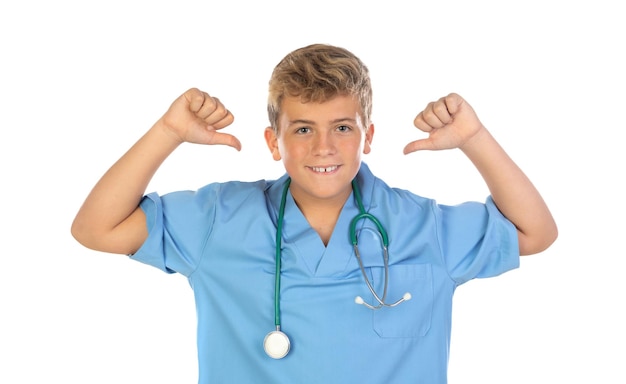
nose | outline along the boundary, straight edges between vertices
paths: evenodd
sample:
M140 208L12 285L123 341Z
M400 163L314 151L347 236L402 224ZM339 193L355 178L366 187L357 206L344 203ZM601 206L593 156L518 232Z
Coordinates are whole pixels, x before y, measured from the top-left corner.
M324 156L334 154L335 150L335 144L334 139L332 133L321 133L316 135L314 140L313 147L313 151L315 155Z

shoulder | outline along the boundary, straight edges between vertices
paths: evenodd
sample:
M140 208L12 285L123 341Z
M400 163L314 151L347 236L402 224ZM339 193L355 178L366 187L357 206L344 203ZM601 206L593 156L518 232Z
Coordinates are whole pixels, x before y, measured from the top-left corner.
M384 180L372 174L368 181L366 182L367 188L371 190L372 202L376 205L390 205L397 208L394 210L405 209L411 207L419 209L430 209L438 204L434 199L422 196L412 191L405 189L388 185Z
M171 206L194 205L200 208L216 204L236 204L241 203L251 198L264 196L265 190L269 188L273 183L273 181L265 180L258 180L256 181L238 181L216 182L207 184L195 190L182 190L169 192L161 196L162 201L166 204Z
M214 200L218 201L222 204L229 203L239 204L251 199L264 198L266 190L270 188L274 181L261 179L256 181L232 181L213 183L206 185L199 189L194 194L196 200L200 203Z

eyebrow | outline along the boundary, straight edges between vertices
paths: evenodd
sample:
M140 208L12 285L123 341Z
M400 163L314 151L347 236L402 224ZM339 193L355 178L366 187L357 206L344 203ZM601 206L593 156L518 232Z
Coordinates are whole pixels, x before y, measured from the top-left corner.
M317 124L315 122L311 120L301 119L297 119L289 122L289 125L303 124L308 125L313 125ZM330 121L331 124L335 124L343 122L349 122L355 124L356 124L356 120L352 118L344 117L345 118L340 118Z

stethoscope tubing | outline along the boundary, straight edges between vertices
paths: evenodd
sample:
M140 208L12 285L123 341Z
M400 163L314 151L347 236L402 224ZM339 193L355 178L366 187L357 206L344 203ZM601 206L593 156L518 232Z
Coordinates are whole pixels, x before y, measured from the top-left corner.
M280 330L281 323L280 310L280 299L281 277L281 261L282 239L285 206L288 192L291 181L288 177L283 188L277 222L276 240L275 259L275 264L276 268L274 304L275 314L275 325L277 330Z
M355 302L375 310L384 307L394 307L406 300L410 300L411 296L407 291L401 299L393 303L385 303L389 277L389 264L388 249L389 241L388 234L379 220L371 214L366 212L362 200L362 196L355 178L352 182L354 196L360 212L351 220L349 234L359 266L367 286L378 304L374 306L364 301L360 296L356 297ZM281 289L281 268L282 238L285 209L291 178L287 178L283 188L277 221L275 260L275 266L274 319L276 330L269 333L264 340L264 348L269 356L276 359L282 358L289 352L290 344L288 336L281 331L280 293ZM357 224L361 220L369 220L374 223L378 230L382 242L384 266L384 285L382 298L376 293L368 277L363 264L358 247Z

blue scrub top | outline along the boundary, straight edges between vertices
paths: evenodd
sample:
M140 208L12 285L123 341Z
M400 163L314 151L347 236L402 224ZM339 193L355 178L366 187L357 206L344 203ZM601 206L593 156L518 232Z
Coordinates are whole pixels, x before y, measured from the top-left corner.
M389 276L388 301L396 301L407 291L413 298L397 306L374 311L353 302L357 295L374 304L359 268L349 237L350 220L360 212L352 196L346 202L327 247L310 226L289 193L285 209L283 232L280 304L282 330L291 338L291 350L285 358L277 360L267 357L262 346L265 335L274 329L275 238L280 197L287 175L272 181L212 183L196 191L179 191L160 196L154 193L147 195L141 204L148 218L149 238L132 258L170 273L177 272L187 277L195 295L198 323L199 383L316 383L446 383L451 326L452 297L456 287L474 278L493 277L520 265L516 229L498 210L490 197L484 203L470 202L454 206L445 206L407 191L388 187L363 163L357 177L366 210L378 218L389 234ZM359 248L367 273L378 292L383 293L384 267L379 235L373 222L361 220L359 224Z

